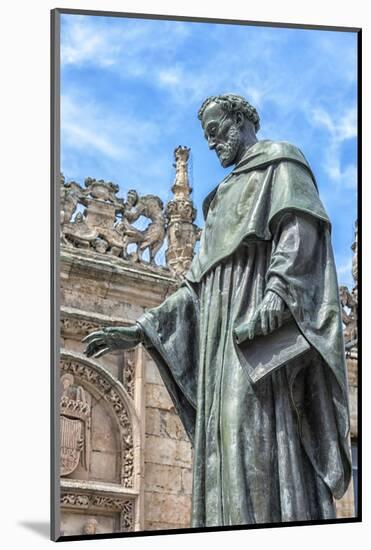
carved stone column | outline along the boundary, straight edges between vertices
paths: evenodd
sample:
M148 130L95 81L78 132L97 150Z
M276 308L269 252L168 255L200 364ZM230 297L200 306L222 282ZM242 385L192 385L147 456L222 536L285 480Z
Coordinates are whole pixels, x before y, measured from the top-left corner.
M188 171L188 164L190 148L179 146L174 151L176 173L174 183L172 189L174 196L173 200L168 203L166 210L167 222L168 220L167 232L168 248L166 252L166 258L167 264L172 273L178 276L182 276L188 269L191 263L194 253L194 246L199 237L200 229L193 223L197 212L193 205L191 196L192 189L189 184Z

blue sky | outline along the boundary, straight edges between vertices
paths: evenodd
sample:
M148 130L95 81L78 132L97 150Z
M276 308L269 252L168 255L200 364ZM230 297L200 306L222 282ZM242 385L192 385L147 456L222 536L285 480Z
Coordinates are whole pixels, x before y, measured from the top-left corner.
M355 33L203 23L70 15L62 15L61 42L61 168L66 178L82 183L87 176L113 181L120 186L119 196L126 196L127 189L136 188L141 194L156 193L166 202L171 199L171 186L174 180L173 149L180 144L191 147L190 175L195 205L198 211L197 224L203 226L201 201L229 171L220 166L215 153L209 151L196 114L206 96L230 92L241 94L257 108L261 118L261 128L257 138L291 141L303 151L316 176L322 200L333 224L333 242L340 283L353 287L351 272L353 229L356 217L357 159L357 81L356 66L357 45Z

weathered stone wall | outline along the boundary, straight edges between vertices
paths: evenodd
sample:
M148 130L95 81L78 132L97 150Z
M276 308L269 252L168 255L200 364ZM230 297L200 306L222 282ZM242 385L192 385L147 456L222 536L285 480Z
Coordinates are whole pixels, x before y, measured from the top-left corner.
M116 400L95 390L95 381L89 382L87 375L75 374L75 382L91 397L89 465L88 470L80 463L72 473L61 478L62 498L61 528L64 534L82 534L87 520L94 518L97 522L97 533L125 530L146 530L188 527L190 523L191 489L191 447L155 364L145 350L140 345L136 350L108 355L94 361L95 366L111 374L113 387L125 393L126 412L133 429L133 462L132 485L128 487L123 483L122 472L125 468L125 453L120 446L121 429L117 416ZM91 251L62 247L60 264L61 272L61 330L62 370L66 372L66 360L89 363L83 355L84 344L80 341L86 334L99 327L132 323L147 309L158 306L177 286L167 269L131 263ZM134 507L132 521L130 517L132 502Z
M195 243L200 233L194 222L196 214L191 198L187 172L189 149L180 147L175 150L176 176L173 188L174 198L166 207L168 248L166 254L169 269L144 262L136 262L137 254L126 255L129 242L142 243L145 232L137 231L134 241L127 240L127 223L137 219L140 212L162 229L160 243L152 243L154 251L162 243L165 232L163 204L151 195L145 196L134 206L116 198L118 187L113 184L87 178L84 189L75 182L61 182L61 253L60 258L61 374L70 376L72 386L63 390L67 394L83 395L88 412L80 418L79 411L85 402L71 397L68 406L77 407L77 412L61 408L61 431L67 441L80 428L82 437L63 449L65 464L69 463L68 451L72 449L74 465L70 473L63 472L61 479L61 528L64 534L83 534L88 528L98 533L120 531L186 528L190 526L192 479L192 451L190 443L154 363L142 346L124 353L111 353L99 359L89 360L84 356L82 338L92 331L105 326L121 326L131 324L146 310L159 304L178 287L175 278L186 270L193 256ZM351 312L343 311L346 342L353 342L353 349L347 352L349 380L352 443L356 444L358 435L357 420L357 392L356 313L356 286L350 294L346 286L340 291L343 306L350 308ZM336 503L338 517L355 517L352 483L345 496ZM75 211L78 204L87 208L83 213ZM356 281L357 264L353 264L353 274ZM119 223L117 215L120 211L123 217Z
M190 527L190 510L192 486L192 452L190 443L166 389L163 384L156 366L149 357L146 362L146 412L145 467L145 499L145 523L146 529L165 529Z
M347 359L349 396L350 422L350 440L353 445L357 446L358 436L357 408L358 404L357 398L358 392L358 369L357 352L353 351ZM337 517L342 518L351 517L355 517L354 486L352 480L343 498L336 502ZM357 466L354 463L353 466Z

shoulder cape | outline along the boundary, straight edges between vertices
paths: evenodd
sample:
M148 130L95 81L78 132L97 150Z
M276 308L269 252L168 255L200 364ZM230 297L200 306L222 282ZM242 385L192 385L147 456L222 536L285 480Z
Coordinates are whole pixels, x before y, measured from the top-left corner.
M318 353L327 367L325 381L328 386L335 413L334 433L339 435L330 442L318 437L320 428L312 411L322 410L319 395L316 390L322 383L319 377L320 369L309 380L313 399L303 401L308 411L301 424L301 437L313 466L336 498L340 498L348 486L351 475L351 466L348 441L349 431L349 412L347 394L347 379L337 278L331 243L330 222L319 198L313 174L300 150L286 143L258 142L249 151L227 178L222 182L205 203L207 218L198 254L195 258L182 286L160 306L143 314L138 321L150 344L149 351L158 365L160 372L189 437L193 439L197 405L197 389L199 342L199 319L198 284L208 270L233 252L246 239L272 240L281 214L287 210L300 212L316 221L317 241L311 261L303 268L299 255L295 262L286 249L271 258L269 269L275 276L274 291L282 297L304 337ZM300 372L292 376L290 386L293 398L296 382L301 376ZM301 316L302 310L309 315Z
M199 252L195 257L186 278L192 282L199 282L206 272L224 258L233 253L244 240L249 237L265 240L272 240L271 225L275 216L285 210L296 210L315 216L330 225L329 220L318 194L315 178L304 156L299 149L286 142L275 142L266 140L255 143L232 171L204 201L203 209L206 220L201 239Z

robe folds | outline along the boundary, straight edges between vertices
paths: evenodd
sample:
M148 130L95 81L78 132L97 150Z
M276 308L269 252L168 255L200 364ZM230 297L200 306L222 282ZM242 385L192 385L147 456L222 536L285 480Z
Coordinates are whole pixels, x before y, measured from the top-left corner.
M314 177L302 153L290 144L283 142L259 141L250 148L235 168L204 201L205 223L198 252L181 286L158 307L146 312L137 320L145 335L149 352L153 357L194 448L192 511L192 527L200 527L329 519L336 517L332 498L340 498L347 489L352 474L348 443L349 421L347 381L337 280L331 243L331 226L319 197ZM234 331L241 323L251 320L268 289L281 297L301 333L311 346L307 352L283 365L268 376L254 383L241 363Z

